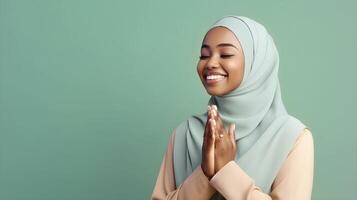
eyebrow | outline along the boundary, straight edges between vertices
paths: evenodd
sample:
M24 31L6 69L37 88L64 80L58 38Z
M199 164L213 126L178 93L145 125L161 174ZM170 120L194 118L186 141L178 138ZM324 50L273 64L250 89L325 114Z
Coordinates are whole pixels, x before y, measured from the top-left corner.
M236 48L238 51L238 48L232 44L228 43L221 43L215 46L218 47L224 47L228 46ZM201 50L203 48L210 48L210 46L206 44L204 44L201 46Z

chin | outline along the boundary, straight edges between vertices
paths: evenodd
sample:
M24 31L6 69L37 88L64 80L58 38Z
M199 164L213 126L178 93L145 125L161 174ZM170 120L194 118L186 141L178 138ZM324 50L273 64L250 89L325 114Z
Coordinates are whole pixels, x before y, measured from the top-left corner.
M213 89L208 89L206 88L207 93L212 96L221 96L225 95L224 91L221 90L217 88Z

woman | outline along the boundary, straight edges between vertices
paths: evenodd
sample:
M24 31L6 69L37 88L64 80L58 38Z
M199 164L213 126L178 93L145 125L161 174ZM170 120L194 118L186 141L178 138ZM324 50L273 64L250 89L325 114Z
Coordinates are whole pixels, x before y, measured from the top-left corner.
M304 200L311 199L314 165L314 147L312 133L302 122L287 113L282 101L278 76L279 56L273 40L263 25L249 18L242 16L226 16L215 23L206 34L202 42L201 55L197 67L198 74L207 92L211 97L208 103L208 110L204 114L192 116L178 126L172 133L161 167L151 199L193 199L197 200L220 199L236 200L241 199L275 199Z

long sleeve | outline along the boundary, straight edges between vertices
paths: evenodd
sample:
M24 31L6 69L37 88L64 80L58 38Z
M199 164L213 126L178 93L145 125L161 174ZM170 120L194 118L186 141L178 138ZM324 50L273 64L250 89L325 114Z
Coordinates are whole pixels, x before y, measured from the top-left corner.
M174 143L175 131L174 131L171 136L166 152L164 156L152 195L150 200L191 200L208 200L213 194L216 190L209 184L209 180L204 174L200 165L196 168L190 176L186 178L184 182L176 188L175 183L173 163L173 147Z
M274 181L271 193L269 194L264 193L260 188L255 185L254 180L245 173L238 165L235 161L231 161L228 163L215 174L210 181L210 184L228 200L272 200L270 199L279 200L283 200L287 199L292 200L310 200L312 191L314 168L314 146L312 134L308 129L304 129L298 138Z

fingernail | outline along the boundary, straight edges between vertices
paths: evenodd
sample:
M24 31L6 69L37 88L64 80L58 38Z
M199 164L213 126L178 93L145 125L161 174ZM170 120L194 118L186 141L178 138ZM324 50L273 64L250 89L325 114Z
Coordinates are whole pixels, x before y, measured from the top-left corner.
M215 105L213 105L213 107L216 111L217 110L217 106Z

